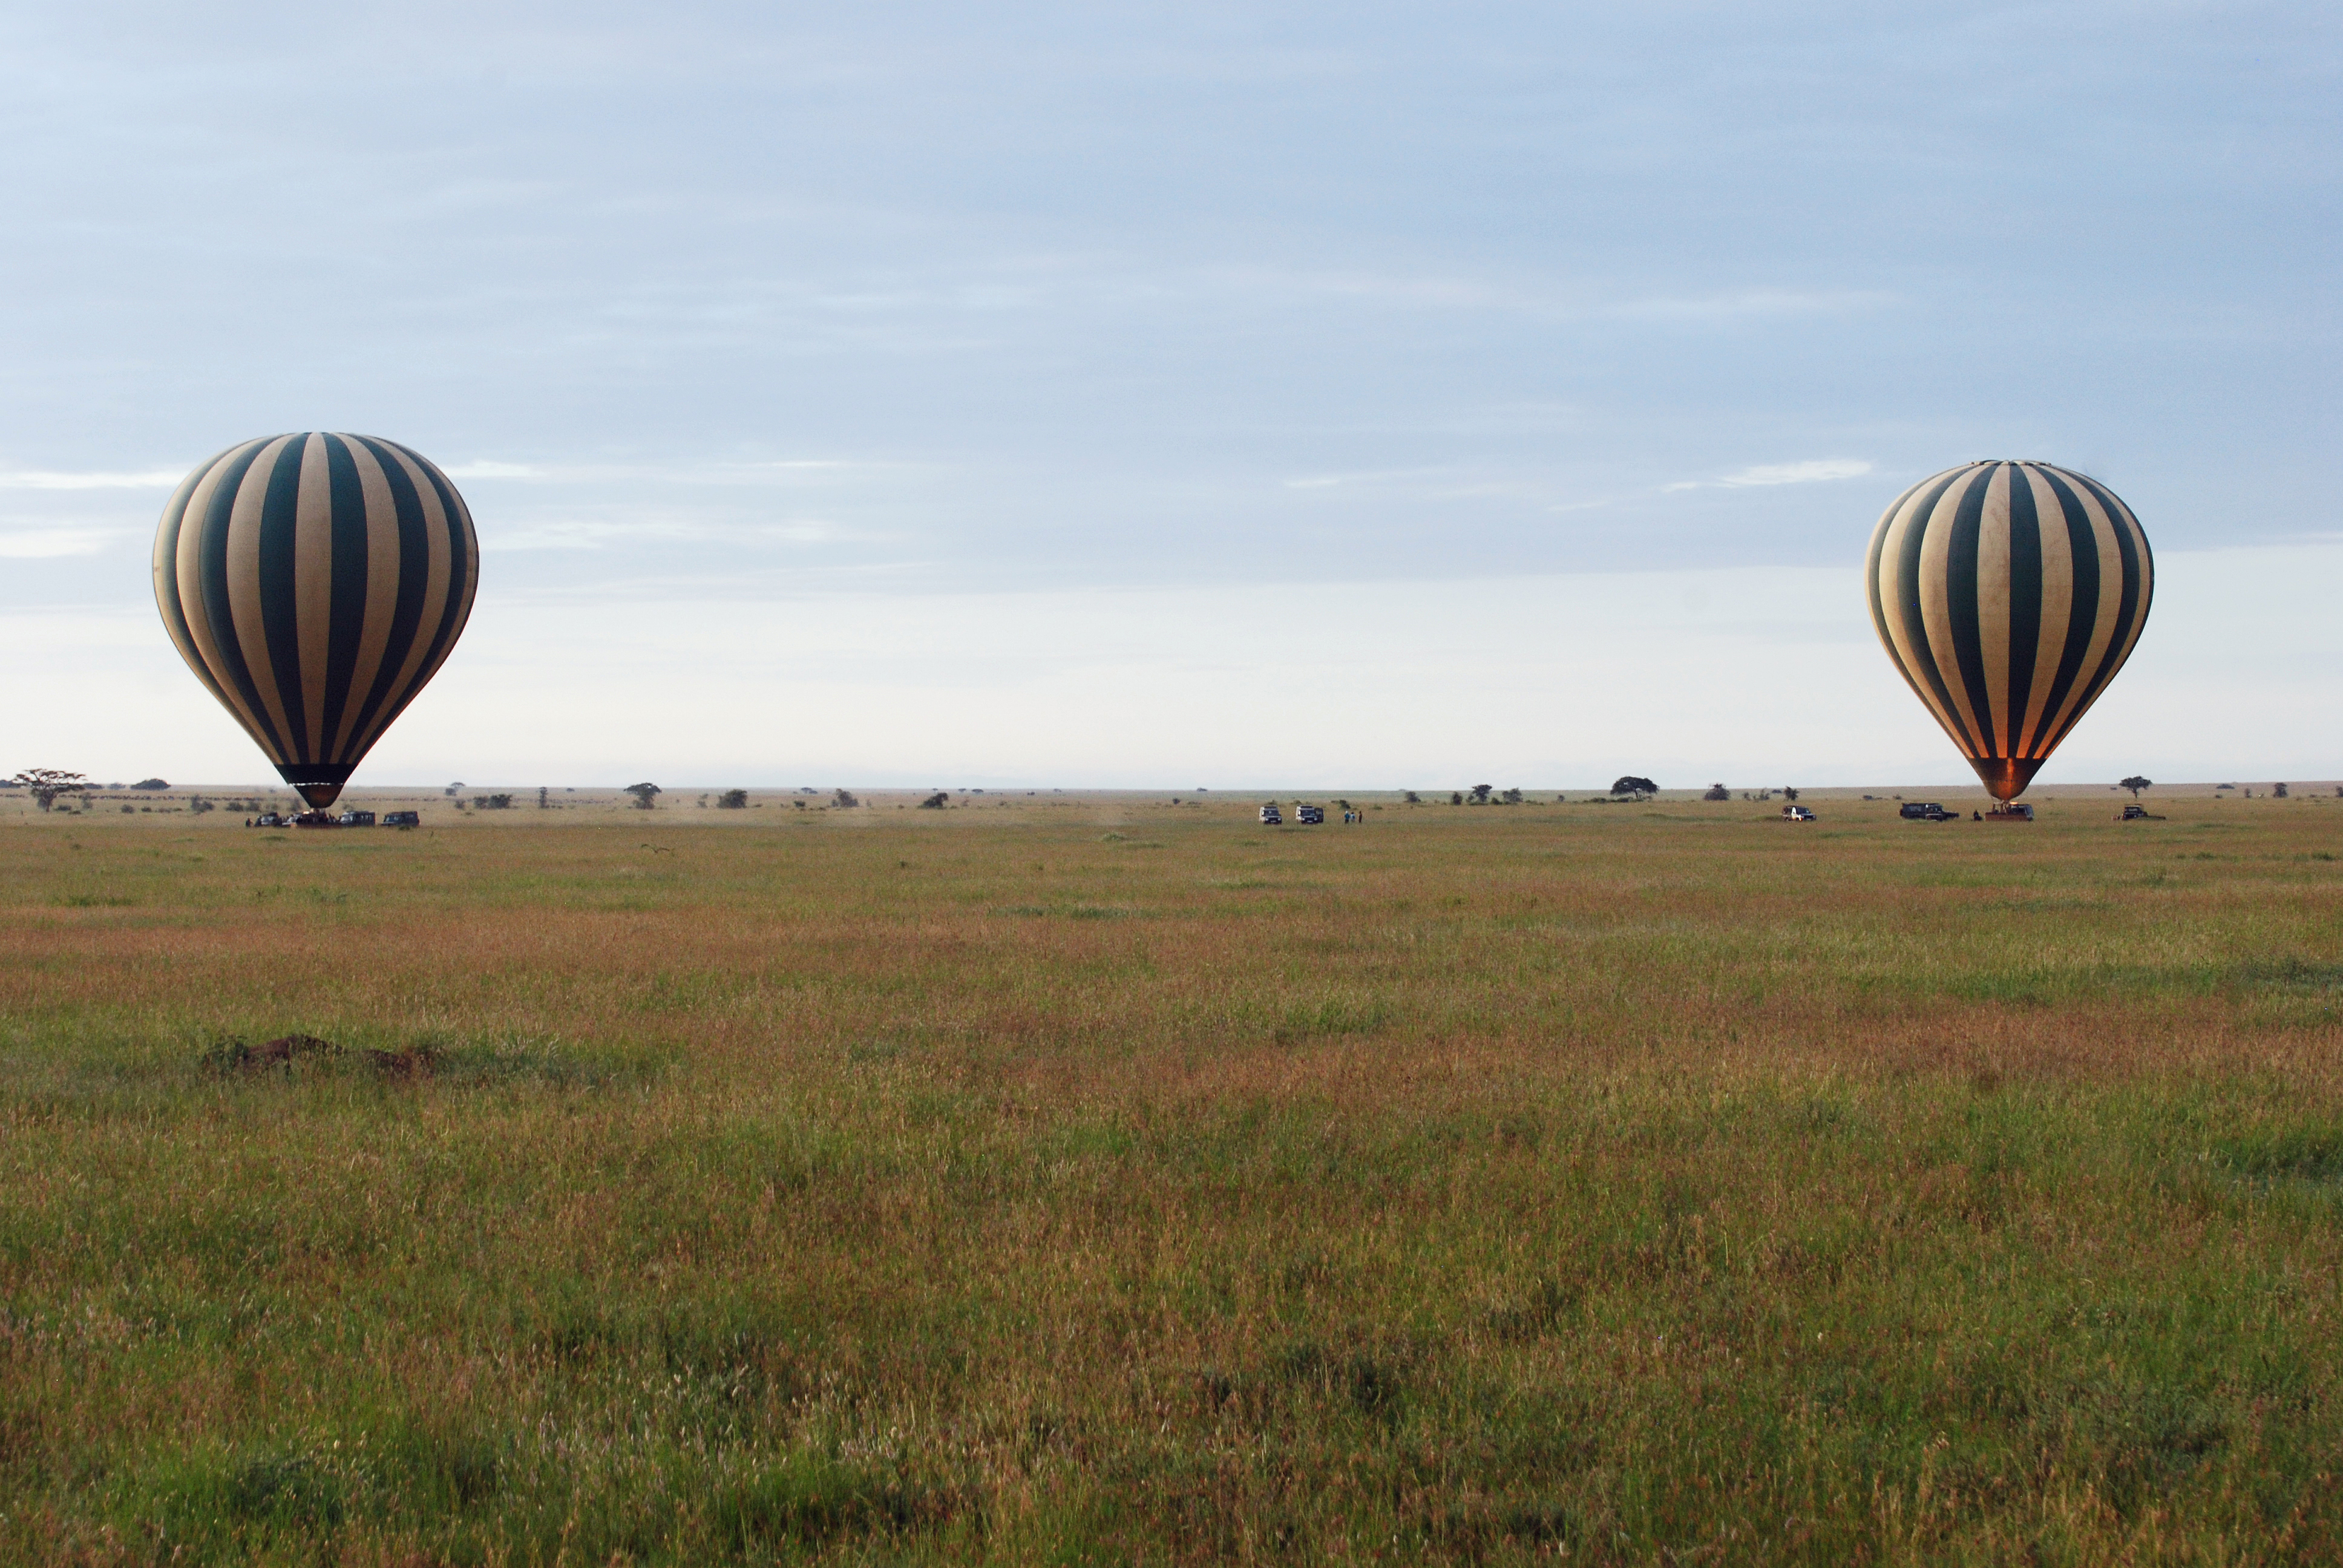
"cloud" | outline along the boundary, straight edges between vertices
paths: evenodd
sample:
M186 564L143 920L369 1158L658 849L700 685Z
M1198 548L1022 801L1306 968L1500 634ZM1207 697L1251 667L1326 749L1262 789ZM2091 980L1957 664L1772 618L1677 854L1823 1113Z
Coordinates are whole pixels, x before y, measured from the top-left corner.
M1864 476L1873 471L1874 464L1867 460L1840 458L1754 466L1714 480L1673 482L1662 487L1666 494L1706 487L1755 487L1834 481Z
M687 517L650 517L620 521L565 519L493 528L481 538L484 551L599 550L615 544L685 541L750 546L760 544L818 545L883 538L819 518L796 518L768 522L737 523L708 522Z
M451 478L463 479L500 478L539 478L550 477L547 471L530 465L482 459L444 468L443 472Z
M1803 291L1749 287L1692 297L1657 297L1628 302L1613 307L1609 314L1624 318L1660 321L1717 321L1796 316L1843 315L1879 308L1897 302L1896 295L1876 290Z
M187 470L167 470L69 472L27 470L0 471L0 488L65 490L111 488L173 488Z
M116 530L48 528L0 532L0 558L36 559L95 554L102 552L116 535Z

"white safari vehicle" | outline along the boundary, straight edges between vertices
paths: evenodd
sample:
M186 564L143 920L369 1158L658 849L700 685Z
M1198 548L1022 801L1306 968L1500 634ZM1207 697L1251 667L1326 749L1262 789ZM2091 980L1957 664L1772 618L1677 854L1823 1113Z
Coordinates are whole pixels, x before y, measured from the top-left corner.
M1795 822L1810 822L1815 820L1815 813L1808 808L1797 805L1785 805L1781 814L1784 820Z
M1282 819L1279 808L1273 804L1265 804L1260 808L1260 821L1264 825L1282 825Z

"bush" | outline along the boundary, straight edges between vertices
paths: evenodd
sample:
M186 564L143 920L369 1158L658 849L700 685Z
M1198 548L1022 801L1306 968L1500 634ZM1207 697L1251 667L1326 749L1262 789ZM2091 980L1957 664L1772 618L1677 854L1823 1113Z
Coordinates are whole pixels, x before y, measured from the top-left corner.
M852 793L841 787L835 791L831 804L839 808L853 808L860 806L860 802Z
M748 805L748 793L743 788L724 790L718 798L718 808L724 809L745 809Z
M949 797L946 792L939 791L929 796L919 802L920 809L941 809L949 806Z

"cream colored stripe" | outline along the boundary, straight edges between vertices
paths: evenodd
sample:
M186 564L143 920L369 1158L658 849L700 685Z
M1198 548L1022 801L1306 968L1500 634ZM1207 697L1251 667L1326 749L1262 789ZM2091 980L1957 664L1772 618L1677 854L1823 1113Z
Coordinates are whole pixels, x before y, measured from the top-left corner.
M454 498L464 544L464 581L463 600L442 652L440 663L444 663L467 625L477 594L479 578L479 554L476 529L466 502L455 486L427 459L419 459L435 474Z
M367 555L367 601L364 623L341 723L330 758L337 762L352 761L356 726L378 675L395 619L399 578L400 548L396 504L390 484L370 449L353 437L343 438L356 464L364 505Z
M2113 521L2130 537L2138 568L2137 592L2131 619L2128 625L2118 629L2122 650L2117 658L2116 667L2118 670L2128 658L2144 628L2152 602L2153 582L2152 558L2144 532L2125 503L2118 498Z
M450 579L451 555L446 538L446 515L428 479L403 449L394 446L391 449L416 488L423 513L427 544L427 572L420 618L388 696L362 739L357 756L372 747L429 672L424 668L440 617L444 614ZM417 570L417 562L402 561L402 572Z
M185 595L177 592L177 554L187 526L187 505L194 490L210 470L208 464L191 472L175 492L159 519L152 558L152 573L158 608L176 648L193 668L202 672L206 681L216 686L216 680L196 650L186 623ZM176 617L166 607L175 597L181 605ZM165 526L176 516L178 523L175 529Z
M1915 612L1901 600L1898 584L1898 562L1912 530L1926 527L1927 517L1920 507L1936 482L1932 480L1913 495L1892 523L1881 555L1879 588L1888 628L1892 634L1891 649L1920 700L1946 733L1957 739L1956 727L1927 682L1928 663L1920 658L1913 638ZM1956 480L1951 490L1957 491L1960 481Z
M268 438L259 438L236 447L214 461L190 498L186 517L197 520L194 528L183 520L176 568L183 607L198 651L212 675L231 714L274 763L284 760L267 740L264 723L246 703L230 675L221 647L226 638L234 635L234 627L215 624L203 591L201 566L206 530L202 523L216 498L218 489L235 460L256 447L269 445Z
M2046 732L2046 705L2056 678L2073 609L2074 569L2063 508L2046 477L2030 464L2024 468L2034 497L2041 558L2041 613L2032 686L2026 699L2024 725L2016 730L2016 745L2025 749L2012 753L2036 759L2045 755L2039 745Z
M1971 737L1980 733L1953 650L1954 638L1949 608L1950 541L1959 505L1973 479L1973 473L1966 473L1944 490L1926 524L1920 564L1920 591L1923 623L1937 673L1951 696L1953 708ZM1974 743L1961 739L1961 728L1948 724L1947 729L1966 752Z
M2117 631L2123 582L2121 559L2115 542L2113 525L2089 488L2070 481L2070 487L2078 499L2088 520L2099 568L2098 601L2091 636L2073 685L2046 734L2060 739L2097 696L2093 679Z
M2013 465L2002 465L1993 472L1982 507L1976 563L1976 598L1981 655L1988 700L1992 704L1991 733L1983 738L1993 756L2011 756L2015 735L2010 711L2015 698L2009 689L2011 559L2010 484L2017 477Z
M323 436L308 434L302 453L296 515L295 593L303 702L309 761L325 761L331 757L323 735L332 630L334 520L329 462Z
M275 437L246 470L230 512L226 553L226 577L234 637L266 713L274 720L279 739L289 737L290 728L283 708L267 645L260 585L259 549L261 525L270 475L284 448L293 437ZM280 763L300 759L281 754L273 759Z

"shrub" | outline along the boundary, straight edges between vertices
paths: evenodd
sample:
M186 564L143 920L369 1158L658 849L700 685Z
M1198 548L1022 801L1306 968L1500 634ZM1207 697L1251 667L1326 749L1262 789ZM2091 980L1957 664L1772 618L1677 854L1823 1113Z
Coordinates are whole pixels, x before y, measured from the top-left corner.
M718 798L718 808L724 809L745 809L748 805L748 792L743 789L733 789L723 791Z

